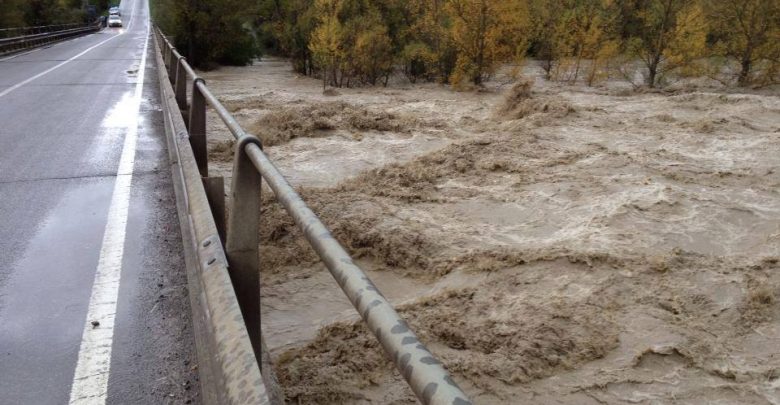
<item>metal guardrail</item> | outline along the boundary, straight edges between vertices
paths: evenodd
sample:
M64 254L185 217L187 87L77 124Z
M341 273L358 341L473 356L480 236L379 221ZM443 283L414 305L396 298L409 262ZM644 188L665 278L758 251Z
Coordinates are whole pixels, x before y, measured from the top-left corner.
M0 55L16 52L45 45L51 43L75 36L91 32L98 31L101 27L99 21L88 24L72 24L56 25L33 27L0 29Z
M4 28L0 29L0 39L5 38L19 37L24 36L52 32L81 27L86 24L75 23L70 24L61 24L41 26L23 27L18 27Z
M277 199L291 216L367 325L422 403L440 405L467 405L472 403L450 376L442 365L418 339L405 322L319 219L307 206L263 151L261 141L253 135L247 134L207 87L204 79L200 78L159 29L155 29L157 44L179 108L187 127L189 142L208 196L211 209L218 225L225 216L224 189L222 179L208 177L208 155L206 139L206 106L214 110L236 139L231 192L229 224L220 226L219 232L225 244L228 269L249 336L264 379L268 380L267 372L271 372L262 341L260 322L259 244L258 233L261 181L265 180Z
M207 404L273 404L281 402L270 398L280 398L273 376L269 373L261 374L228 270L227 261L204 185L189 139L189 135L165 69L157 69L168 150L187 272L189 294L192 308L193 329L196 344L202 403ZM164 67L159 43L154 40L156 66Z

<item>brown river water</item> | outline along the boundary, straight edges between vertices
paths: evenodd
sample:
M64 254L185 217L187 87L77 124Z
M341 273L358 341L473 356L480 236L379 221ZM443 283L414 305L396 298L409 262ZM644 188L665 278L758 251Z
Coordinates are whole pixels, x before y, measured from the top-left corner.
M476 402L482 404L780 404L780 191L780 98L769 90L741 92L691 84L662 92L634 92L615 82L592 88L545 82L531 66L524 73L535 83L530 97L507 106L512 80L495 79L481 92L455 92L436 84L399 84L384 88L339 89L333 95L323 95L320 81L295 75L285 60L267 59L245 68L225 68L204 74L211 88L248 130L263 138L269 156ZM264 332L289 403L413 404L414 397L332 279L269 192L264 195L262 236ZM212 175L230 176L230 133L211 115L209 126Z

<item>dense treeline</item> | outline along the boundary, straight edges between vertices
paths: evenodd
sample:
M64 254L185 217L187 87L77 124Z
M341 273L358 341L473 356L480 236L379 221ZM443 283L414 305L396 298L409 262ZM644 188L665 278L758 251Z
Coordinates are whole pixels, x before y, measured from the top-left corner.
M411 81L426 80L464 84L469 82L479 84L490 76L500 63L521 60L528 47L531 29L529 6L525 0L480 1L466 0L278 0L266 0L257 22L263 37L275 49L292 58L295 69L304 74L319 75L325 83L337 86L349 85L355 82L371 84L386 83L390 75L397 69L404 73Z
M207 68L216 63L234 65L246 64L259 54L251 23L253 17L257 12L257 4L247 0L150 0L153 18L164 31L174 39L176 46L184 52L191 63L202 68Z
M85 22L89 17L82 0L0 0L0 28L10 28L40 26L59 24L80 23ZM98 14L109 8L111 0L92 0L88 3L96 6Z
M780 79L780 0L254 0L151 0L159 5L158 19L198 64L205 65L211 61L240 64L250 62L259 50L290 57L296 72L322 78L324 85L386 84L393 73L402 73L411 81L436 81L461 86L480 84L507 63L517 63L528 56L541 60L547 79L592 84L612 75L620 75L633 82L656 87L676 75L708 75L719 80L745 85L774 83Z

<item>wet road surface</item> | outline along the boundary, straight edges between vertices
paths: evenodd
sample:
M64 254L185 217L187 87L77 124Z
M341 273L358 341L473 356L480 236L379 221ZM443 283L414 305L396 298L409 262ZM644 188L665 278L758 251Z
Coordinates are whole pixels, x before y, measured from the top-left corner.
M110 29L14 57L0 58L0 282L0 404L127 403L198 403L198 383L181 244L164 136L152 44L148 41L148 6L145 0L125 0L121 7L126 28ZM114 285L105 281L115 276Z

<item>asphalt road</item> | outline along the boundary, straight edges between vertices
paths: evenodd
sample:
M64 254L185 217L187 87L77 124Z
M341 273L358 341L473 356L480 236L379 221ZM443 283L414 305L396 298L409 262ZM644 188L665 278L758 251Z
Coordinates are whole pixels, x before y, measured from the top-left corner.
M121 7L125 28L113 28L0 61L0 404L118 404L199 403L197 371L180 236L163 130L153 48L148 32L149 16L147 0L124 0Z

